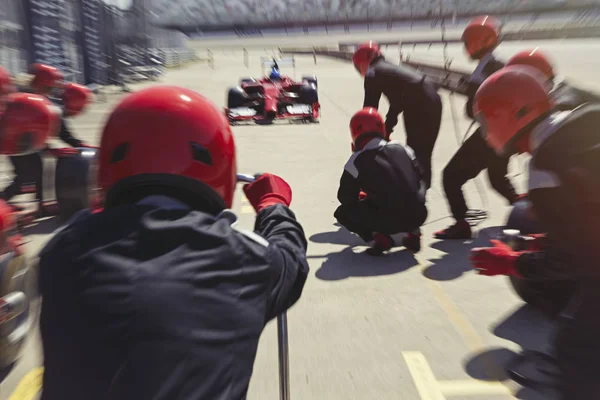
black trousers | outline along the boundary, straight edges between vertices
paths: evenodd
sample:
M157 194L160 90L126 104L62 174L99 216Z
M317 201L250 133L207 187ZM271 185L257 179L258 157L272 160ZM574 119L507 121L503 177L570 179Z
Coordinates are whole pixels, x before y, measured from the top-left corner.
M441 124L442 112L442 103L438 94L434 92L429 94L427 102L422 105L416 105L409 110L404 110L403 116L406 134L406 144L414 150L416 157L424 172L423 178L428 188L431 186L432 172L432 164L431 160L433 151L437 140ZM391 107L386 119L386 128L388 132L391 132L398 121L399 112L395 110Z
M419 204L412 207L405 207L393 209L382 209L373 204L367 199L339 206L335 212L334 216L340 224L350 231L360 236L363 240L367 241L371 240L372 233L376 232L391 235L406 232L412 232L421 227L427 217L428 213L425 204Z
M0 195L3 200L8 201L12 198L20 193L22 185L26 183L31 183L35 184L36 190L36 201L43 201L43 188L42 184L43 172L43 167L41 153L38 152L22 156L11 156L10 160L13 165L15 177L13 181Z
M464 219L468 208L461 187L468 181L475 178L482 170L487 169L488 177L493 188L511 204L516 201L517 195L515 190L507 176L509 157L500 157L486 144L479 128L466 140L453 157L443 171L443 183L446 196L448 200L453 217L457 220Z
M600 381L599 377L600 351L600 279L596 278L580 284L570 304L565 311L559 322L559 329L555 344L558 367L561 372L560 387L561 400L577 400L600 399Z

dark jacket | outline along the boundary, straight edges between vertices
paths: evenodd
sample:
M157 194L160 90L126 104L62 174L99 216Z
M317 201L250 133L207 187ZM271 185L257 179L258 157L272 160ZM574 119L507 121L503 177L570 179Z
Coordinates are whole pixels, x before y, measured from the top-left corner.
M600 235L600 184L597 178L600 174L600 105L585 105L572 111L556 112L536 127L532 134L533 150L529 173L529 196L532 202L537 216L547 231L548 241L545 251L522 254L518 260L518 269L522 275L536 279L562 280L579 280L596 279L600 277L600 247L597 242Z
M61 124L59 134L59 138L63 141L69 145L73 147L81 147L81 146L83 142L73 136L68 128L66 120L66 118L62 117L61 120Z
M346 164L341 178L337 197L341 204L356 202L360 191L364 191L374 205L386 210L410 210L416 207L424 207L425 199L425 185L422 179L422 171L411 149L402 145L398 142L388 142L382 139L377 138L371 140L362 150L354 153Z
M425 81L425 76L412 68L404 65L399 66L391 63L380 57L373 61L366 74L364 81L365 94L363 107L379 108L379 103L382 93L386 97L389 103L389 111L386 119L397 119L398 114L404 112L405 116L410 118L411 114L426 115L426 110L431 109L432 113L439 113L439 97L433 85Z
M483 82L494 73L503 68L506 65L496 59L493 53L489 53L482 58L474 71L469 77L467 81L468 86L467 91L467 95L468 99L465 108L465 112L468 117L472 119L474 118L473 109L475 94Z
M169 198L151 197L137 204L115 207L95 214L85 211L79 214L47 244L40 254L41 293L43 297L41 327L45 363L43 400L196 399L226 400L245 399L260 336L266 323L292 306L300 297L309 269L306 259L307 244L303 230L291 210L282 205L270 206L258 213L255 229L258 234L237 229L235 215L227 210L216 216L192 210Z

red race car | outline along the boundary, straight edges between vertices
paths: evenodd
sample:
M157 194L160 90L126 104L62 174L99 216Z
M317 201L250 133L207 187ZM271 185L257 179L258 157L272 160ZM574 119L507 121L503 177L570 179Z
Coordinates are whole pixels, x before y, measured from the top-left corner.
M317 80L315 76L304 76L300 82L295 81L289 77L279 73L279 65L290 64L295 67L295 62L293 58L280 60L262 60L263 67L267 66L272 68L270 74L259 80L252 78L241 79L240 86L229 89L225 112L231 124L243 121L247 121L259 123L271 123L277 119L299 120L316 123L319 118L320 105L318 97Z

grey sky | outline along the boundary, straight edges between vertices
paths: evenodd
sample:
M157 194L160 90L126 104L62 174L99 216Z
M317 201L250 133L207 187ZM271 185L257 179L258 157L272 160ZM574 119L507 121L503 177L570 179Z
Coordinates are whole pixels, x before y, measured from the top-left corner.
M131 0L102 0L106 3L112 5L114 5L120 8L126 8L130 6L131 4Z

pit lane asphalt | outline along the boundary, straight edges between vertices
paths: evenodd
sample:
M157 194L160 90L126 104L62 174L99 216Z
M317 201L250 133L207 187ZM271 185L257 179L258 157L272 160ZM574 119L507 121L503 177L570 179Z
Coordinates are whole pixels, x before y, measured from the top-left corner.
M481 197L474 182L467 184L465 191L470 207L488 209L491 217L479 226L479 236L470 242L441 242L431 238L433 232L451 223L441 183L441 171L458 147L451 111L454 107L460 141L470 123L462 117L464 100L457 96L452 99L443 91L444 112L441 132L435 149L433 186L428 195L429 219L423 229L423 251L414 256L400 248L384 258L372 258L360 253L365 249L360 241L335 225L336 192L343 166L350 154L348 127L349 117L362 106L362 82L350 65L342 61L319 58L315 66L312 57L297 57L297 78L304 74L315 73L319 80L319 90L323 113L320 124L276 124L272 126L234 126L240 172L269 171L285 177L294 190L293 209L304 226L309 242L308 254L311 271L302 299L289 313L291 392L293 399L478 399L483 400L515 398L502 392L511 391L526 399L551 399L547 394L539 396L519 389L507 380L501 368L508 358L522 347L543 350L548 348L549 324L542 316L526 307L511 290L506 279L478 276L469 270L468 255L470 248L484 245L498 232L508 212L508 206L489 187L484 176L479 178L485 194ZM220 106L225 106L226 90L244 76L259 76L261 72L259 57L273 54L276 46L292 40L283 38L272 44L272 39L264 39L263 48L250 50L250 68L244 67L242 48L211 45L215 59L215 70L204 64L196 64L169 71L159 82L188 87L199 91ZM555 58L562 74L575 78L580 85L597 84L599 40L541 42ZM262 336L248 399L278 399L277 345L275 325L270 323ZM110 95L107 103L97 102L82 116L71 122L73 134L91 143L98 143L103 122L120 96ZM23 399L27 397L10 397L26 374L42 364L38 334L31 336L20 363L0 386L0 399ZM33 257L50 237L57 224L51 220L42 222L29 230L27 252ZM519 190L525 187L526 158L517 158L511 161L510 171ZM244 227L252 228L253 216L239 190L234 207ZM503 58L535 43L502 44L499 53ZM473 68L464 58L459 47L448 49L456 64ZM394 133L395 139L404 140L402 121ZM423 51L423 57L434 57L441 63L441 53ZM430 394L423 387L447 388ZM391 59L397 56L397 51L391 47L387 52ZM491 383L489 387L473 383L473 379ZM348 39L341 36L327 39L333 42ZM381 112L386 112L387 104L382 100ZM282 68L284 73L294 75L290 68ZM131 85L136 89L154 83ZM434 377L427 381L428 367ZM198 49L207 43L197 42Z

